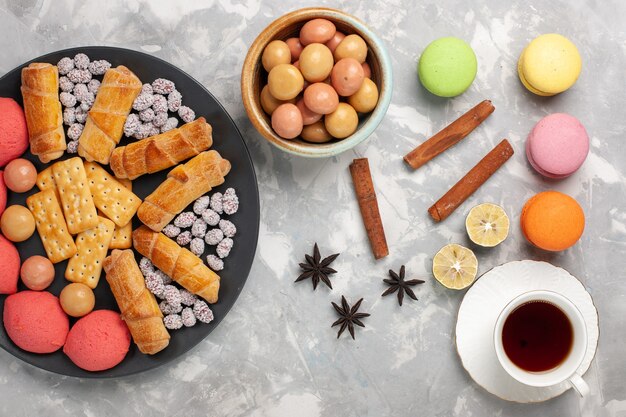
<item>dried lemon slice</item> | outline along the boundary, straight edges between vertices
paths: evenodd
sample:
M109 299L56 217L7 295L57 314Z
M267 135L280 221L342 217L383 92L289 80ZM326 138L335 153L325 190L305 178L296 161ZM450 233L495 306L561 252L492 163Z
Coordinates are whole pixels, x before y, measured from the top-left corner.
M503 208L497 205L489 203L483 203L472 208L469 213L466 219L466 229L470 240L478 245L485 247L493 247L505 240L508 235L510 222L508 217Z
M475 279L477 272L477 258L471 250L458 244L448 244L438 251L433 260L433 276L444 286L451 289L463 289L469 286Z

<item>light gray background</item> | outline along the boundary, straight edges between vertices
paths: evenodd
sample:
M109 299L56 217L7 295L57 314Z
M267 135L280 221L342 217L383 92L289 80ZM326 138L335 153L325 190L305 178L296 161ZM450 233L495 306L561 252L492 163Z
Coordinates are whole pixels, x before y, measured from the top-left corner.
M393 100L385 120L368 141L338 157L324 160L307 160L287 155L269 146L250 126L241 104L239 86L241 64L252 39L278 15L311 3L251 0L191 1L140 1L0 0L0 74L40 54L77 45L112 45L150 52L176 65L202 82L225 106L240 127L256 164L262 208L259 248L251 275L235 307L211 336L189 354L169 366L134 377L108 381L77 380L42 372L0 351L0 416L89 416L120 415L217 416L579 416L626 417L624 329L626 313L626 254L625 169L626 3L619 1L479 1L428 0L419 2L394 0L323 2L358 16L383 38L392 57L395 81ZM600 310L601 337L597 356L587 376L593 395L582 403L572 391L541 405L509 404L481 390L462 369L453 345L453 325L463 293L444 289L430 276L431 258L438 248L449 242L465 243L464 216L472 205L487 201L500 203L513 220L510 237L497 249L477 251L481 273L496 265L516 259L543 259L564 267L584 282ZM580 117L591 137L591 151L581 171L561 182L546 182L530 169L522 152L526 135L540 117L559 110ZM572 195L583 205L588 219L582 241L563 253L549 255L529 248L517 227L523 202L538 191L554 188ZM523 46L535 36L548 32L559 32L573 39L583 56L583 75L569 92L547 100L524 91L516 76L516 60ZM446 34L465 38L475 49L479 64L477 79L466 93L454 99L437 99L420 88L415 69L419 54L429 41ZM504 136L510 140L517 152L513 159L443 224L433 224L425 210ZM401 159L405 153L485 97L494 101L496 111L470 138L415 173L408 171ZM391 253L385 260L373 261L361 221L347 167L354 157L369 157ZM342 252L335 264L334 289L311 291L310 283L292 284L304 255L317 240L324 254ZM354 340L336 338L329 325L336 319L329 301L337 301L343 293L352 301L364 296L363 309L372 314ZM381 299L387 268L395 269L406 263L409 277L422 277L428 282L417 289L418 302L409 301L400 309L393 298Z

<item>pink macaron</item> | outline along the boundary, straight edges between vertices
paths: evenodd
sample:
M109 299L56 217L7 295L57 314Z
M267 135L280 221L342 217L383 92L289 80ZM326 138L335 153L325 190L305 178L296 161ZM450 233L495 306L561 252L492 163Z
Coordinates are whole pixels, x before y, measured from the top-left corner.
M587 156L589 149L589 139L586 130L579 120L572 116L564 113L556 113L547 116L540 120L531 131L526 141L526 152L529 162L538 173L548 178L559 179L567 177L580 168Z

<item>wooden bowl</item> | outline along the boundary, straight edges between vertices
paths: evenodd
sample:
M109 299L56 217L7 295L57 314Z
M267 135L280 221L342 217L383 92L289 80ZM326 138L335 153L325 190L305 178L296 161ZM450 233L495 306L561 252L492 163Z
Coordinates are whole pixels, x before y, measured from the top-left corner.
M243 103L250 120L259 133L275 146L290 153L306 157L326 157L336 155L353 147L367 138L375 129L382 120L389 105L392 93L392 73L390 59L381 40L358 19L341 11L328 8L304 8L289 13L272 22L253 42L244 61L241 78L241 90ZM260 91L267 81L267 74L261 63L261 56L268 43L276 39L285 40L291 37L298 37L300 29L306 22L316 18L324 18L333 22L338 30L346 34L357 34L364 39L368 47L367 62L371 69L371 78L377 85L379 92L379 100L375 109L370 113L360 116L359 124L355 133L344 139L321 144L307 142L299 138L287 140L280 137L272 130L270 116L263 111L260 101Z

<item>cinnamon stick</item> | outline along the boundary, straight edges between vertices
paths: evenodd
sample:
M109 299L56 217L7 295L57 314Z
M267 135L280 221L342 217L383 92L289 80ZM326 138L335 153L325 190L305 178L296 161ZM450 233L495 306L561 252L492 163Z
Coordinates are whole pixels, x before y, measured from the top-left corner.
M434 220L438 222L446 218L485 182L489 179L492 174L499 168L514 154L514 150L506 139L504 139L493 149L460 180L428 210L429 213Z
M383 258L389 254L383 226L379 211L377 200L367 158L354 159L350 167L350 171L353 181L362 217L375 259Z
M490 100L484 100L447 126L442 130L421 144L411 152L404 156L404 161L414 169L418 168L463 139L488 117L495 109Z

